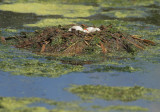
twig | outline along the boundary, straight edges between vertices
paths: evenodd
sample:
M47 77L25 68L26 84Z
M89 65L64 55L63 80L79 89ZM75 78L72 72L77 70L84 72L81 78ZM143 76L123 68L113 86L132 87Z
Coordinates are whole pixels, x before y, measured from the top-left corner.
M2 43L6 43L6 41L5 37L1 37L1 41Z
M101 48L101 46L97 44L96 45Z
M135 39L140 40L148 44L156 45L155 44L155 42L151 41L152 40L142 39L139 38L135 35L130 36Z
M131 43L138 48L142 49L143 51L144 49L144 48L136 44L128 39L124 37L121 37Z
M90 44L88 42L84 40L84 42L87 46L88 45Z
M103 42L100 42L101 48L104 54L105 54L107 50L106 49L102 43Z
M141 40L143 41L143 39L137 37L142 37L137 35L132 35L130 36L134 39Z
M46 44L43 44L41 49L40 53L43 53L45 50Z
M46 46L49 42L50 41L45 41L42 46L40 53L43 53L45 50Z
M142 41L148 44L156 45L153 41L145 39Z
M74 45L78 43L80 41L78 41L72 44L63 51L65 52L66 51Z
M118 51L119 49L119 42L117 38L116 39L116 45Z

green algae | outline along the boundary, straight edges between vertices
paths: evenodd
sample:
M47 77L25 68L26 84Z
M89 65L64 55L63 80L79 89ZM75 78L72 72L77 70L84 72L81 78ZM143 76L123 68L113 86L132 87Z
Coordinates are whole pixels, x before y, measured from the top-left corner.
M0 36L3 36L1 35L9 37L14 35L18 33L18 30L13 28L7 28L3 29L5 28L0 28ZM0 41L0 43L1 43L1 42Z
M123 105L119 105L115 106L109 106L105 108L103 108L99 109L103 112L103 111L106 112L104 111L109 111L109 112L114 110L115 111L128 112L133 112L131 111L135 112L139 111L137 112L142 111L149 111L147 110L149 109L138 106L129 106L125 105L127 106Z
M6 11L10 11L20 13L35 13L37 15L54 15L59 15L63 17L64 18L49 18L43 19L34 24L26 24L23 26L30 27L43 27L50 26L63 25L70 24L81 23L85 21L89 21L86 19L77 19L77 17L87 17L96 13L97 8L92 6L79 5L77 4L76 6L71 4L61 4L56 2L52 3L38 2L30 3L31 2L27 3L20 3L8 4L4 4L0 5L0 10Z
M156 1L158 5L159 1L160 0L142 0L144 1L140 0L129 1L127 0L117 0L119 1L115 0L111 0L113 1L107 0L105 0L103 4L101 4L101 6L106 7L126 7L141 6L147 6L155 3Z
M10 29L5 29L6 32L14 32L12 33L19 31L17 29L13 29L9 28Z
M103 65L99 66L101 65L94 66L92 65L91 67L92 69L88 71L84 71L87 73L98 72L111 72L115 71L120 72L133 72L141 70L138 68L134 68L131 66L119 66L107 65Z
M48 18L44 19L34 24L26 24L23 26L36 27L54 26L60 24L62 24L61 25L73 23L82 23L86 21L89 22L89 20L87 19L80 19L78 18L94 16L95 14L108 15L112 17L123 18L131 17L142 18L150 16L148 13L151 9L152 8L143 7L146 6L151 5L157 3L155 4L159 4L159 1L157 0L143 0L145 1L138 0L130 1L126 0L124 1L120 0L120 1L115 0L109 1L111 0L96 0L92 1L76 0L71 0L59 1L57 0L53 2L54 1L48 0L47 1L41 0L37 0L33 2L26 0L17 0L14 2L10 2L13 4L1 4L0 9L6 11L11 11L21 13L34 13L38 15L61 15L65 18L56 18L58 19L52 18L54 19ZM112 7L112 8L116 7L116 8L110 11L103 12L103 8L109 8L107 7ZM95 6L86 5L85 3L91 3L96 4L100 6L99 8ZM125 7L132 8L132 10L129 10ZM119 9L120 6L123 9ZM76 4L76 8L75 6Z
M1 61L0 69L7 72L10 72L15 75L19 75L32 76L41 76L45 77L43 76L50 77L58 77L65 74L72 72L74 72L81 71L83 67L79 66L75 66L64 64L60 64L53 62L55 61L47 62L48 63L40 62L39 60L19 59L17 60L13 60Z
M34 2L39 3L56 3L69 4L73 4L78 5L76 4L80 5L78 4L82 5L81 4L89 6L101 4L104 0L86 0L88 1L84 0L53 0L55 1L51 0L33 0L35 1ZM31 2L32 4L33 1L27 0L14 0L16 1L10 0L3 0L3 3L10 3L8 4L15 3L26 3Z
M79 85L73 85L72 87L68 88L68 91L79 96L81 98L85 100L94 99L98 98L99 99L108 100L106 101L119 100L124 102L128 102L135 101L140 99L149 100L155 100L160 101L159 90L160 92L160 90L156 89L146 88L138 86L130 87L114 87L98 85L83 85L77 86Z
M13 98L9 97L0 97L0 112L48 112L47 109L46 109L43 107L36 107L28 108L28 106L26 105L32 104L34 102L38 102L42 100L39 98L20 98L20 99L12 97Z
M79 106L77 102L60 102L46 99L40 98L34 98L36 97L30 98L24 98L8 97L0 97L0 112L58 112L56 111L61 112L87 112L84 108ZM52 109L47 109L46 107L42 106L37 106L34 104L39 103L48 105L53 106Z
M37 26L39 27L50 26L50 24L57 25L60 23L65 24L65 22L69 23L76 23L81 21L85 22L85 20L88 24L93 25L92 22L96 25L103 24L114 24L117 28L128 32L131 34L135 34L143 36L145 38L151 39L155 41L156 42L160 43L157 39L157 35L160 35L160 29L156 28L155 27L156 26L149 24L145 24L145 26L143 22L129 22L118 20L95 20L89 21L82 19L77 21L77 19L45 19L40 21L35 24L26 24L25 26L35 27ZM147 6L152 4L157 0L151 1L146 0L144 1L140 0L136 0L132 1L124 0L119 2L116 0L116 2L111 3L106 3L108 2L113 2L111 1L105 0L106 4L101 4L101 6L108 7L113 7L111 6L118 7L123 7L142 6ZM151 61L155 63L159 63L160 52L158 51L160 50L159 46L154 46L156 47L146 49L144 52L140 52L137 56L146 61ZM119 105L117 106L110 106L105 108L101 107L100 110L98 110L95 112L118 111L126 112L131 111L146 111L149 109L137 106L125 106ZM109 71L110 71L115 70L119 71L119 68L127 68L127 72L133 69L133 72L137 70L138 69L131 66L118 66L118 69L113 69L114 65L116 67L121 63L115 62L105 62L109 60L107 58L104 63L99 63L96 65L103 65L98 67L101 67L99 68L94 66L94 69L98 69L102 72L108 72L105 68L111 67L107 65L109 64L113 64L112 70L110 68ZM158 92L153 95L154 94L154 89L153 92L148 92L148 89L146 93L145 91L146 87L143 91L143 89L139 91L140 95L135 93L136 91L134 92L137 98L132 98L131 96L131 101L133 100L134 101L140 99L156 100L156 95L157 97ZM45 108L41 107L33 107L31 108L25 108L24 111L32 112L50 112L75 112L75 110L64 110L62 107L57 109L49 110ZM84 57L80 56L68 57L57 57L66 60L72 60L76 61L77 57L79 57L79 61L84 60L86 61L93 60L93 62L99 60L97 61L102 61L103 57L102 59L96 59L97 56L93 57L95 56L89 57L89 55ZM17 54L21 54L19 53L11 55L1 55L1 56L0 60L4 59L7 60L8 64L11 62L10 58L15 60L15 58L20 58L22 57ZM106 99L98 96L102 96L105 94L99 94L92 97L92 92L90 92L86 93L82 91L83 92L76 95L81 96L81 94L85 94L86 95L84 99L88 100L89 95L93 98L89 98L90 99L97 98L104 99L108 101L107 97ZM117 15L113 10L114 17L123 18L129 17L128 16L128 15L126 16L127 11L118 11ZM46 67L46 64L38 60L38 61L31 62L31 67L32 66L42 66ZM14 109L10 110L6 109L8 110L2 110L2 112L6 112L4 111L11 112L23 112L23 109L19 111L20 110ZM76 109L76 112L86 112L85 110L81 109ZM150 29L146 30L145 27L154 27L154 28L155 29L151 31ZM145 93L148 94L152 93L153 97L149 97L144 95ZM20 61L25 61L27 65L30 64L29 60L23 60L23 59ZM96 94L98 92L96 91L101 91L101 89L95 89L93 86L93 91L94 89ZM33 73L33 74L38 75L36 71L33 70L35 69L31 69ZM114 100L126 101L126 100L119 98L115 97L118 98ZM143 15L139 15L140 13L136 16L142 17L146 14L142 12ZM39 73L44 75L42 71L37 70L38 72ZM11 74L12 73L16 74L13 69L11 70ZM72 0L79 3L81 1L77 0ZM7 65L7 66L12 68L14 66ZM113 91L118 90L113 87ZM92 70L92 72L97 72L96 70ZM128 13L131 18L133 16ZM24 58L30 58L30 56L28 56ZM129 95L129 93L127 93L127 99ZM15 63L19 63L20 62L14 61ZM4 51L3 53L8 53L8 52ZM65 0L67 2L71 0L69 0ZM112 100L112 97L108 100ZM134 11L128 11L131 12L136 12ZM36 56L32 56L34 57L39 58ZM125 73L126 71L121 70ZM78 108L76 105L75 103L75 107ZM31 68L27 67L29 70ZM12 52L8 51L10 52L9 53L14 53ZM49 75L48 74L46 73L48 77ZM127 91L127 89L125 90L123 91ZM134 96L132 93L130 94ZM22 71L20 74L23 73ZM156 1L159 2L159 0ZM126 92L123 93L126 94ZM73 106L70 107L73 108ZM25 1L27 0L22 0ZM59 22L58 24L56 23ZM24 67L25 68L26 64ZM157 99L159 98L158 96Z
M92 3L104 6L109 6L107 7L112 6L116 6L114 7L120 6L124 7L129 6L146 6L152 4L156 3L154 2L158 3L160 1L158 0L142 0L144 1L138 0L130 1L126 0L122 0L116 1L118 0L111 0L113 1L109 0L86 0L88 1L82 0L54 0L54 2L60 3L73 4L78 3L76 4L87 3ZM10 0L3 0L4 2L9 3L13 3L17 2L22 3L29 2L33 2L33 1L27 0L18 0L14 1ZM49 3L53 3L53 1L51 0L34 0L34 3L35 2L39 2L43 3L41 2L46 3L46 2Z
M90 15L95 13L95 7L91 6L78 5L77 4L75 8L75 5L64 4L52 3L53 4L47 3L15 3L13 4L4 4L0 5L0 10L10 11L14 12L23 13L34 13L38 15L63 15L65 17L85 17L90 16Z
M159 53L160 49L160 45L155 46L157 47L152 47L151 49L147 49L143 52L138 53L137 58L141 58L140 59L145 61L146 62L150 62L158 64L160 63L159 59L160 55L160 51ZM160 41L159 42L160 44Z
M44 27L53 26L64 25L73 24L82 23L88 21L87 19L71 19L63 18L65 19L58 18L60 19L43 19L34 24L26 24L23 26L32 27Z
M66 64L62 64L58 61L50 60L46 60L45 57L36 55L37 54L28 53L30 52L16 50L15 48L11 48L8 46L2 46L1 44L0 49L1 49L0 52L0 70L7 72L9 72L15 75L35 76L50 77L58 77L62 75L67 74L71 72L75 72L82 71L83 69L83 67L79 65L75 66Z
M109 112L114 110L126 112L129 111L146 111L149 109L138 106L134 106L120 105L109 106L105 107L100 107L97 105L95 105L91 106L91 109L87 109L79 104L84 103L82 102L63 102L51 100L46 99L42 98L38 98L34 97L30 98L25 98L7 97L0 97L0 112ZM44 106L39 106L35 104L38 103L45 104L47 105L53 107L49 109Z
M140 18L148 16L148 14L143 11L139 10L130 10L132 11L128 10L117 10L113 11L103 12L100 14L106 15L111 17L120 18L126 18L133 17Z

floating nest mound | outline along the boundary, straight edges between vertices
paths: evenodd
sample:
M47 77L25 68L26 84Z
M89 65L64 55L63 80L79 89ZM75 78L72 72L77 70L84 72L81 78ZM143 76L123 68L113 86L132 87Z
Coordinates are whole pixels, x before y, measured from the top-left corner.
M21 48L28 49L34 52L37 52L56 55L77 55L81 54L100 53L106 54L108 53L121 52L125 52L134 54L136 52L140 50L144 50L147 46L151 45L155 45L156 44L152 41L144 39L141 39L140 37L121 32L116 29L111 26L113 25L105 26L100 26L100 31L93 32L91 33L87 33L79 31L72 30L71 32L67 30L74 25L68 25L66 26L61 26L49 27L29 33L24 32L20 33L20 35L15 36L14 39L16 43L14 46L18 48ZM7 38L1 38L2 41L6 41L12 39L9 37Z

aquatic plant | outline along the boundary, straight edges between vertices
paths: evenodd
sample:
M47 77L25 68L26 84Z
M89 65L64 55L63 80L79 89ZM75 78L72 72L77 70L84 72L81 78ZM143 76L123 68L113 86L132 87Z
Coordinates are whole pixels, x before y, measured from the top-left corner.
M63 102L57 101L41 98L32 97L28 98L24 97L25 98L8 97L0 97L0 112L89 112L91 111L87 111L84 107L80 106L79 107L79 102ZM43 105L43 104L46 105L50 107L50 109L48 109L44 106ZM39 104L42 104L41 106L37 105Z
M138 86L130 87L114 87L99 85L73 85L72 87L68 88L68 91L79 96L81 98L85 100L94 99L98 98L99 99L108 100L106 101L119 100L125 102L129 102L139 100L137 99L151 100L155 100L159 101L160 99L159 92L158 88L156 91L156 89L146 88Z
M149 109L138 106L134 106L122 105L119 105L115 106L110 106L103 108L102 106L99 110L103 112L110 111L108 112L113 111L120 111L123 112L121 111L125 112L129 112L127 111L131 112L134 111L132 112L143 111L148 111Z
M103 107L101 107L94 105L90 108L92 109L87 109L79 104L81 103L79 102L63 102L51 100L46 99L42 98L30 97L32 98L25 98L7 97L0 97L0 112L107 112L105 111L109 112L114 110L121 111L123 111L122 110L126 112L127 111L146 111L149 109L138 106L135 106L119 105ZM49 109L47 109L43 104L47 105L51 108ZM41 104L41 106L40 106L36 104Z
M92 6L76 5L76 8L75 5L69 4L62 4L54 2L54 3L50 4L52 3L20 3L8 4L4 4L0 5L0 8L1 10L10 11L22 13L34 13L38 15L61 15L65 17L85 17L90 16L90 15L95 13L96 8Z
M30 27L41 27L39 28L54 26L63 25L74 24L81 23L89 21L90 20L84 19L75 19L63 18L59 18L57 19L43 19L34 24L26 24L23 26Z
M0 70L12 73L13 74L17 75L34 76L51 77L58 77L65 74L72 72L76 72L84 70L83 69L83 67L79 65L75 66L66 64L62 64L58 61L50 60L46 60L45 57L39 56L35 54L27 52L28 51L20 51L14 48L10 48L9 46L1 45L0 48L1 49L0 54ZM19 55L20 54L22 55Z

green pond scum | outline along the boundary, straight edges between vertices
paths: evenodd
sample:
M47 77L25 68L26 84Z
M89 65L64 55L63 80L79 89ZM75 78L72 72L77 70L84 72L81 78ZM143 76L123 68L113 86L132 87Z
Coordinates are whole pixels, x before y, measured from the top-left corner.
M91 103L93 102L88 102L88 100L101 99L109 101L113 101L118 100L122 102L132 102L137 100L141 100L141 99L149 101L160 101L160 97L159 93L160 91L157 89L145 88L140 86L128 87L116 87L97 85L74 85L65 89L83 99L82 101L70 101L72 102L57 101L41 98L31 97L33 98L29 98L23 97L25 98L7 97L0 97L0 112L110 112L114 111L119 112L138 112L149 111L148 108L132 105L126 105L125 103L122 105L112 105L102 106L93 104ZM92 104L87 108L83 105L83 104L86 103ZM48 105L49 109L42 105Z
M150 59L150 58L155 57L159 57L159 45L152 47L150 47L145 50L140 52L136 55L132 55L133 54L123 52L107 53L106 55L102 54L99 52L90 53L81 55L68 56L60 55L56 56L49 54L43 54L42 52L41 56L25 51L24 52L18 49L14 48L10 48L10 46L5 45L1 45L1 52L0 56L1 62L0 69L3 71L10 72L11 74L18 75L33 76L54 77L59 77L59 76L73 72L83 72L87 73L98 72L114 72L112 71L121 72L134 72L139 71L141 70L140 66L135 66L131 64L126 64L130 61L127 61L131 59L136 61L136 56L140 58L144 59L147 61L152 61ZM52 44L53 46L57 44L62 43L60 38L57 38ZM83 64L92 64L91 66L86 68L81 65L85 65ZM29 37L36 35L31 33L30 33L26 35ZM156 41L156 38L148 38L154 41ZM14 41L10 41L10 44L15 44ZM96 40L92 42L94 43L95 45L98 40ZM153 60L152 60L154 63L157 62L157 59ZM118 22L114 20L113 25L117 23ZM157 34L159 33L154 30L153 31ZM22 53L25 55L20 55L18 54ZM153 32L149 35L153 35L154 33ZM44 59L43 61L40 59ZM122 61L119 60L123 60L123 64ZM98 57L100 58L95 58ZM60 64L63 63L65 64Z
M0 28L0 37L4 36L13 38L22 31L27 32L33 32L33 29L42 29L46 27L60 26L71 24L85 24L89 26L94 26L98 27L101 25L107 26L112 24L112 26L120 31L133 35L137 35L142 39L147 39L156 42L156 46L148 47L135 54L126 53L122 52L118 52L113 55L112 53L104 54L98 52L81 55L66 56L62 55L54 56L51 54L33 53L28 50L21 49L13 47L14 41L10 40L10 44L7 45L0 42L0 71L8 72L13 75L22 75L32 77L41 77L58 78L64 75L68 75L71 79L73 77L68 74L73 73L81 72L85 80L81 82L70 83L71 86L64 88L57 88L62 89L77 98L75 101L64 101L56 101L52 99L48 99L33 97L25 97L21 98L17 97L2 97L5 95L0 95L0 112L149 112L154 112L150 106L160 103L160 89L154 89L159 87L154 85L157 80L152 84L148 83L153 82L156 77L155 72L148 74L147 69L152 70L152 64L158 68L160 65L160 38L160 0L86 0L12 0L0 0L0 12L11 12L17 15L20 14L26 14L35 15L36 21L32 21L33 18L29 18L20 25L21 28L17 29L17 27L5 27ZM122 86L120 85L114 86L109 86L112 85L120 84L108 79L116 79L117 73L119 77L129 75L129 77L134 78L137 82L127 82L123 84L130 86ZM98 78L101 78L101 73L107 77L104 85L98 85L99 81L93 83L92 76L94 77L94 73L99 75ZM58 38L52 44L53 46L62 43L62 39ZM22 17L18 16L17 21L14 21L15 25L16 26L22 18L26 18L26 16ZM95 45L100 40L96 39L93 41ZM115 76L110 76L110 72L114 72ZM131 86L130 85L138 83L138 86ZM87 50L93 51L89 47ZM153 80L148 78L153 76ZM52 95L48 97L55 98ZM108 87L107 83L111 83ZM144 87L139 85L139 84L144 85ZM16 20L14 18L10 21ZM86 80L91 82L84 82ZM146 88L148 87L154 87L152 88ZM30 29L32 30L25 30Z
M87 73L96 72L111 72L115 71L128 72L135 72L140 70L141 69L128 64L128 65L125 66L118 62L118 59L117 61L106 59L105 58L105 62L103 57L96 59L95 57L97 56L92 56L86 55L88 56L84 56L66 57L68 56L62 57L54 57L54 58L51 56L40 56L29 52L24 50L19 50L15 48L10 48L10 46L2 45L1 44L0 50L1 48L0 55L0 70L11 73L11 74L16 75L22 75L34 77L36 76L45 77L51 77L53 78L73 72L83 72ZM86 68L87 67L81 66L85 64L91 64L91 66Z
M78 72L83 70L83 67L79 65L75 66L67 64L62 64L58 61L54 60L50 60L50 61L45 59L44 56L40 56L32 53L30 53L26 51L20 51L17 49L9 47L11 46L1 45L0 50L0 70L7 72L9 72L15 75L35 76L50 77L58 77L65 74L72 72Z
M150 11L155 11L158 9L144 7L149 6L153 4L155 4L160 5L159 0L142 0L144 1L138 0L131 1L125 0L119 0L121 1L113 0L87 0L89 1L81 0L64 0L66 1L60 0L61 1L56 0L52 1L53 0L35 0L33 3L29 0L15 0L17 1L4 0L4 4L0 4L0 10L5 11L10 11L18 13L33 13L37 15L40 15L45 16L43 15L62 16L58 18L52 18L48 17L41 19L35 23L33 24L24 24L25 27L44 27L49 26L64 25L74 23L82 23L86 22L89 24L88 22L97 15L99 18L95 20L104 20L104 18L108 19L121 19L128 18L132 20L132 18L143 19L145 20L145 17L151 18ZM100 23L104 23L106 22L102 22ZM114 10L109 10L112 9Z
M76 112L74 111L79 112L84 112L83 110L85 109L78 107L78 103L73 103L75 102L70 103L64 102L59 102L51 100L39 98L23 98L7 97L0 97L0 112ZM42 106L36 106L37 103L45 104L50 106L54 109L48 109Z
M25 98L7 97L0 97L0 112L110 112L115 110L118 111L128 112L129 111L133 112L137 111L139 112L148 111L148 109L143 107L137 106L118 105L113 106L101 107L97 105L93 105L89 108L91 109L86 109L85 107L80 105L82 102L60 102L46 99L40 98L34 98L36 97L29 98ZM50 106L50 109L47 108L43 106L39 106L35 104L44 104Z
M67 27L67 31L62 30L63 26L62 28L58 26L59 27L52 27L46 28L43 30L36 30L35 32L31 33L26 33L22 32L19 37L18 35L15 40L16 42L18 38L18 45L12 41L12 40L8 42L14 45L18 46L19 48L23 48L23 46L27 46L23 49L28 49L36 53L40 51L41 47L41 46L37 43L42 41L46 38L51 37L52 41L48 47L48 49L46 46L46 53L40 53L38 54L45 55L46 55L47 59L52 59L61 60L62 63L68 63L73 65L69 65L71 66L76 65L80 65L96 63L100 63L106 61L108 62L108 64L106 63L100 66L91 66L93 69L89 71L84 71L87 72L106 72L110 71L125 72L133 72L141 70L139 68L135 68L130 65L122 66L111 65L113 61L112 62L109 60L120 60L134 57L134 55L129 51L125 52L125 50L123 50L123 46L119 45L119 49L123 51L122 52L117 51L114 45L112 49L112 47L107 47L107 49L111 51L110 52L105 54L102 53L102 49L96 45L101 42L100 38L97 38L95 35L93 38L90 42L90 46L86 48L84 48L85 51L80 50L80 52L76 54L77 51L73 49L69 46L73 45L76 39L79 41L78 39L83 42L84 40L75 35L75 37L66 37L69 39L69 43L63 41L67 41L65 36L65 40L64 39L63 34L70 35L74 35L74 32L73 34L68 32L67 33L68 29ZM58 74L65 73L63 74L69 73L72 71L81 71L83 70L77 67L79 67L84 68L81 66L74 66L72 70L65 70L70 66L64 64L58 65L57 63L55 64L51 61L47 61L51 63L40 63L42 62L36 60L20 59L18 61L23 62L24 60L25 64L20 65L20 71L18 65L20 64L16 61L18 60L8 61L2 61L1 67L6 71L12 72L14 75L15 74L24 74L29 76L33 73L37 75L49 76L49 74ZM103 37L104 36L108 35L107 36L111 34L110 32L114 33L118 32L116 28L108 28L106 32L104 31L106 35L102 32ZM131 51L131 52L135 52L140 51L130 44L129 43ZM75 53L75 55L68 56L66 55L65 57L65 52L67 48L67 53ZM60 30L58 34L54 34L53 32L58 31L56 30ZM130 38L129 35L124 33L123 35L126 35L127 38ZM37 40L41 37L38 36L43 36L42 40ZM30 42L28 41L35 42L30 45ZM63 47L65 43L68 47ZM108 38L110 39L114 38L112 36ZM58 50L56 50L56 49L59 45ZM56 56L57 52L58 53L60 54ZM79 35L83 37L83 34ZM50 66L54 66L51 69ZM115 39L112 40L115 41ZM85 46L81 47L82 48ZM68 49L71 48L70 50ZM85 53L80 53L83 52ZM54 58L49 58L52 57ZM98 57L100 58L95 58ZM11 65L13 64L14 66ZM14 68L13 72L12 71Z
M22 13L34 13L38 15L63 15L65 17L86 17L92 14L92 13L94 14L95 7L94 9L93 6L90 6L78 5L75 7L74 5L64 4L55 3L55 5L53 1L52 5L51 3L22 3L7 4L1 5L1 10L5 10L10 11Z
M95 85L74 85L67 89L67 90L72 93L75 94L84 100L102 99L105 100L110 101L117 100L125 102L130 102L135 101L141 99L152 101L160 101L160 97L159 93L160 91L159 89L155 89L140 87L141 86L127 87L115 87L111 86Z
M99 111L100 110L102 112L110 112L114 111L123 112L145 112L149 110L146 108L145 108L138 106L129 106L125 105L127 106L123 105L118 105L116 106L109 106L105 108L104 107L100 107Z
M139 35L146 39L152 40L160 44L160 42L157 38L158 35L160 35L159 27L155 25L151 24L147 24L145 19L139 22L135 22L128 20L129 21L122 20L125 18L142 18L149 17L153 16L158 18L158 15L152 15L147 12L159 10L155 7L149 7L154 4L159 5L159 0L143 0L145 1L138 0L130 1L126 0L122 1L112 0L88 0L87 2L84 0L54 0L56 1L48 0L35 0L34 2L29 0L18 0L14 1L8 0L3 0L2 4L0 4L0 10L5 11L10 11L18 13L33 13L37 15L59 15L64 16L59 18L48 18L48 17L41 19L34 24L25 23L24 26L29 27L41 27L52 26L77 23L84 23L90 25L94 25L98 26L103 24L107 25L111 24L119 30L122 30L130 34L135 35ZM42 61L36 58L28 59L29 56L26 57L27 53L21 57L18 53L13 53L13 51L9 51L10 47L0 46L1 48L1 59L2 65L0 69L3 71L7 71L13 74L32 76L30 75L36 76L44 76L55 77L75 71L83 71L84 67L80 66L80 65L87 64L96 63L99 65L101 64L102 66L97 66L93 65L91 71L86 72L92 72L99 71L104 72L113 71L134 72L140 70L139 68L131 65L119 66L120 63L119 60L124 57L128 58L136 58L130 54L124 53L118 53L114 55L110 54L107 54L107 58L105 56L101 56L97 59L98 54L90 55L91 54L80 56L60 56L56 57L56 60L63 60L64 63L68 63L65 61L67 60L71 61L71 64L81 64L78 66L58 64L62 62L54 63L57 61ZM159 45L148 49L144 51L139 52L137 56L142 59L146 61L151 61L155 63L158 63L157 59L160 55L158 51L160 47ZM17 32L17 30L13 28L9 28L4 31L9 33L13 32ZM115 62L119 65L110 65L114 61L107 61L111 59L109 57L115 57L116 61ZM91 19L95 16L99 16L99 19ZM110 19L104 18L107 16L112 18ZM35 54L31 54L32 58ZM20 67L19 63L22 63L21 67ZM6 51L2 50L4 47ZM121 58L117 58L117 56L120 56ZM71 10L65 10L69 8ZM51 57L46 57L49 59ZM58 7L61 5L61 8ZM150 59L154 57L154 59ZM102 63L104 60L104 64ZM19 70L17 69L22 68Z

